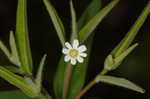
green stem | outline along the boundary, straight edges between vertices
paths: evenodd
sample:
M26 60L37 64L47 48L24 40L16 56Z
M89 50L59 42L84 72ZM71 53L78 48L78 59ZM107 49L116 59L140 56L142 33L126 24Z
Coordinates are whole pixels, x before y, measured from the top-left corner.
M73 68L73 66L69 63L67 66L65 74L64 82L63 91L63 98L66 99L68 92L68 91L70 84L71 77Z
M95 79L93 80L85 86L85 89L84 87L76 97L75 99L79 99L89 90L96 84ZM101 73L99 74L101 75L105 75L108 71L104 69L103 69Z

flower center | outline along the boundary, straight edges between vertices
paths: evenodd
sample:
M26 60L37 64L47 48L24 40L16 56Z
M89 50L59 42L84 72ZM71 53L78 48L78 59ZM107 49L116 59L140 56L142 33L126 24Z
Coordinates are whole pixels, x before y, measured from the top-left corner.
M75 57L78 56L78 50L74 49L70 50L69 54L71 57Z

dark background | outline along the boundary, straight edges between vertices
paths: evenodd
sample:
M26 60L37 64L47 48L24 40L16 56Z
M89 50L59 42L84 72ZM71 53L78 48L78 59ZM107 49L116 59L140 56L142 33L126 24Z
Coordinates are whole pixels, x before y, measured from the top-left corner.
M141 94L122 88L105 84L100 84L93 87L84 97L97 97L92 99L99 99L100 96L103 99L150 99L150 51L150 43L149 45L150 39L150 16L148 18L143 26L140 30L134 42L138 42L139 45L134 52L130 55L128 57L118 69L108 74L121 77L124 77L136 83L146 89L146 94ZM95 34L93 49L89 66L87 74L87 82L93 78L102 69L103 63L105 58L109 53L119 42L124 36L130 28L149 0L120 0L120 2L106 18L102 22L96 29L96 36ZM45 71L45 79L44 84L47 89L52 93L49 89L52 88L52 81L54 73L55 73L58 60L61 54L61 46L58 39L55 31L52 24L47 12L41 0L28 0L28 19L30 35L30 39L33 58L35 63L35 68L36 68L43 54L47 52L48 56L47 63ZM8 44L9 30L15 30L16 12L17 4L17 0L0 0L0 39L4 41L7 46ZM51 1L57 10L63 21L67 32L67 36L69 36L71 27L70 24L70 19L69 0L51 0ZM74 0L76 10L78 18L84 10L87 5L91 0ZM5 80L0 80L0 90L8 90L16 88L11 86ZM8 64L5 56L0 52L0 60L1 64ZM111 1L112 0L102 0L102 8Z

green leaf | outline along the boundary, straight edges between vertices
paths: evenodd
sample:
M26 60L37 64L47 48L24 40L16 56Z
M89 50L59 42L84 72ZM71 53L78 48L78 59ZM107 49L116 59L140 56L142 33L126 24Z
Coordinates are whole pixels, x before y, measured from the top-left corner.
M150 2L149 2L142 12L141 15L140 15L135 23L131 28L124 38L118 45L111 53L112 56L113 54L113 57L117 57L119 55L130 46L130 45L133 41L139 30L142 26L147 18L150 12Z
M13 31L10 31L10 36L9 41L11 50L11 54L10 61L14 64L18 66L22 65L21 64L19 58L18 52L15 39L13 33Z
M100 8L101 4L101 0L93 0L90 4L85 10L84 12L80 18L80 20L78 22L78 30L80 30L92 17L97 13Z
M77 34L78 31L76 19L76 15L75 10L73 6L72 0L70 2L70 6L72 18L72 30L71 41L76 40L74 39L78 39L78 32Z
M24 94L24 93L22 93L20 90L12 90L12 91L2 91L0 92L0 99L33 99L33 98L31 98ZM35 98L34 99L35 99Z
M86 61L82 64L77 64L74 69L72 76L71 84L69 85L71 85L69 90L70 90L68 94L68 99L73 99L78 93L82 88L84 84L86 73L88 60L88 56L85 60ZM67 63L64 62L64 56L62 56L60 60L58 65L58 69L57 69L53 85L54 87L55 96L59 99L61 99L62 98L64 77L64 73L66 69ZM79 29L88 21L89 21L90 18L94 16L99 9L100 8L100 4L101 4L100 0L93 0L87 8L83 14L81 18L78 23L78 29ZM91 48L91 44L93 36L91 36L91 37L86 43L88 46L87 45L89 52ZM89 56L89 53L88 54Z
M5 68L10 71L14 73L20 73L21 72L19 68L15 66L2 66Z
M31 75L32 73L32 58L30 48L28 34L27 19L27 6L26 1L28 0L18 0L17 16L16 29L16 38L17 46L19 53L20 60L21 62L21 66L23 67L21 67L25 74Z
M59 64L58 62L58 67L55 75L53 84L55 96L58 98L56 99L61 99L62 97L63 84L64 80L64 75L67 64L68 63L64 62L64 57L63 55L60 59Z
M79 63L75 66L73 70L71 79L70 83L70 87L68 93L69 91L68 95L68 99L74 99L75 96L79 93L83 86L85 82L86 73L89 61L90 54L92 46L93 36L89 38L89 41L85 42L85 44L88 49L86 53L89 55L84 59L84 63L81 64Z
M118 2L120 0L114 0L104 8L97 13L84 27L80 30L79 35L80 41L83 42L88 38L97 26L102 20L112 9Z
M10 52L3 42L0 40L0 48L7 57L9 59L11 57L11 53Z
M145 92L146 91L137 85L126 79L118 77L108 76L103 76L105 75L101 76L103 75L98 75L95 80L97 83L102 82L114 85L121 87L122 87L135 91L142 93L143 93Z
M41 88L42 76L43 68L45 63L46 57L48 55L45 54L42 58L40 64L39 63L39 68L37 73L35 82L38 88L40 89Z
M66 41L65 38L65 30L61 20L58 15L55 9L51 4L49 0L43 0L44 3L50 16L54 26L56 30L58 36L63 47L64 47L65 41Z
M24 78L21 77L9 71L3 67L0 66L0 77L4 79L10 83L11 84L19 88L27 95L31 97L37 97L38 95L38 94L33 92L33 91L25 81Z
M114 58L111 54L109 55L108 56L105 61L104 64L104 69L108 71L110 71L116 69L118 66L119 68L119 66L126 57L139 45L137 43L133 45L127 49L118 56Z

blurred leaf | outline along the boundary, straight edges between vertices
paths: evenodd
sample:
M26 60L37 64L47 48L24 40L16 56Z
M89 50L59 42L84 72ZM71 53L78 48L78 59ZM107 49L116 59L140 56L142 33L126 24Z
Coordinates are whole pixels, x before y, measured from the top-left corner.
M18 66L22 65L21 64L20 62L18 53L16 43L14 36L13 31L10 31L10 36L9 41L11 50L11 54L10 61L14 64Z
M133 41L139 30L142 26L144 23L150 12L150 1L144 9L140 16L138 18L134 25L132 26L130 30L123 39L118 45L111 53L112 56L113 54L113 57L117 57L119 55L128 48Z
M112 70L116 69L128 55L139 45L137 43L133 45L127 49L118 56L115 58L110 54L110 56L109 54L105 61L104 65L104 69L109 71Z
M0 77L6 80L7 81L11 84L19 88L26 94L31 97L35 97L39 95L35 93L32 91L32 90L27 84L24 80L25 79L9 71L1 66L0 67Z
M68 99L74 99L71 97L75 97L82 88L84 84L87 67L88 57L84 60L86 61L82 64L77 64L74 69L74 71L72 75L72 77L70 89L68 96ZM63 58L65 57L62 56L59 62L54 81L54 88L55 96L59 99L63 98L62 97L62 94L64 78L64 73L66 69L67 63L65 63ZM78 23L78 29L79 29L88 21L89 21L90 18L94 16L100 7L101 2L99 1L101 0L93 0L83 14L81 18ZM91 48L91 44L93 36L92 35L90 39L86 42L89 52ZM89 56L89 53L88 54ZM74 90L71 90L72 89Z
M65 39L65 30L62 22L57 13L55 9L51 4L49 0L43 0L44 3L50 16L56 31L62 45L63 47L64 45L66 40Z
M112 9L118 2L120 0L114 0L104 8L97 13L84 27L80 30L79 35L80 41L83 42L88 38L97 26L102 20Z
M35 82L38 88L40 89L41 87L42 78L43 68L45 63L46 57L48 55L45 54L42 58L40 64L39 63L39 68L37 73Z
M73 6L72 0L70 2L70 6L72 19L72 30L71 41L76 40L74 39L78 39L78 33L77 35L78 30L77 32L78 27L77 29L76 15L75 10Z
M27 96L19 90L14 90L12 91L1 91L0 94L0 99L34 99L36 98L31 98Z
M64 79L64 75L67 64L68 63L64 62L64 57L63 55L60 59L59 64L58 62L58 67L55 75L53 84L55 96L58 98L56 99L61 99L62 97L63 83Z
M98 75L95 80L97 83L102 82L114 85L122 87L133 90L134 91L141 92L139 93L143 93L146 91L140 87L139 86L135 84L130 81L123 78L116 77L110 76L106 76Z
M14 73L20 73L21 72L18 67L14 66L2 66L5 68L10 71Z
M17 16L16 29L16 38L17 46L19 53L21 63L21 67L25 74L31 75L32 73L32 58L30 48L28 34L27 19L27 9L26 5L27 7L26 2L28 0L18 0Z

